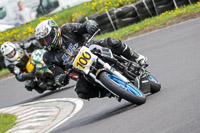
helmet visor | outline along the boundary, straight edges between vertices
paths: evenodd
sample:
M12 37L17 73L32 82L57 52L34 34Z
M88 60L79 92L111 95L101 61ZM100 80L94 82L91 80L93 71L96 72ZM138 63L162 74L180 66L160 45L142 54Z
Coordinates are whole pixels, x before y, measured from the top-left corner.
M46 46L52 45L52 43L56 35L55 33L55 29L51 29L53 30L49 33L50 34L45 37L38 40L41 45Z
M47 36L44 38L39 39L39 43L44 46L52 45L51 44L54 38L49 37L51 36Z
M11 52L6 55L7 58L13 58L16 54L16 52L14 48Z

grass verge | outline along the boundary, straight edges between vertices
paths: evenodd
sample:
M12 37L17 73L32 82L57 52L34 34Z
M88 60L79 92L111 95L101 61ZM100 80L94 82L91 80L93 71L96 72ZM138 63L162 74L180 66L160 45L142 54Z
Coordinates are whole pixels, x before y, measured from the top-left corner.
M9 70L7 69L3 69L0 71L0 75L3 75L9 73Z
M122 39L122 37L124 37L133 33L139 33L134 36L141 34L146 33L144 32L149 32L156 29L160 28L160 26L164 24L165 25L161 27L166 27L170 25L182 22L193 18L200 17L199 12L200 14L200 2L196 3L198 4L194 4L190 5L175 9L176 10L166 11L166 12L161 14L161 15L149 18L146 19L140 22L123 28L119 29L114 32L107 33L99 36L96 38L103 38L108 37ZM174 21L176 23L171 23L170 20ZM184 16L184 18L181 17ZM145 31L143 30L146 29ZM132 37L134 37L133 35ZM178 20L175 20L176 19ZM140 32L141 31L143 32Z
M131 25L112 32L97 36L96 38L105 38L107 37L116 38L120 39L125 40L129 38L132 38L141 34L143 34L154 30L157 29L165 27L191 19L193 19L199 17L200 17L200 2L197 2L197 4L194 4L186 6L162 13L161 15L150 18L148 18L143 21L136 24ZM3 75L7 74L10 72L6 69L4 69L0 71L0 77Z
M21 25L18 26L11 29L9 29L3 32L0 32L0 45L4 43L5 41L9 41L13 42L17 41L21 41L25 39L34 34L34 30L38 23L39 23L44 20L49 19L54 19L59 26L63 25L64 23L73 22L79 15L88 16L92 15L93 14L99 14L104 12L110 9L115 7L116 8L120 7L124 5L136 3L136 2L140 0L92 0L90 1L85 3L69 8L63 10L55 13L55 14L46 15L39 17L36 19L28 23Z
M0 113L0 133L4 133L13 127L16 123L17 122L15 122L17 118L16 117L16 116L9 114Z

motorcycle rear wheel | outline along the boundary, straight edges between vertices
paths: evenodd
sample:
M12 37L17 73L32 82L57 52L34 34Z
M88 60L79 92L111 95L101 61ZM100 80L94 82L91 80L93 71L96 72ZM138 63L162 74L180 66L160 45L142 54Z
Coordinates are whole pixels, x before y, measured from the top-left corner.
M151 75L148 75L148 77L150 84L151 88L150 92L153 94L160 91L161 87L161 85L155 77Z
M111 74L107 72L102 72L101 74L100 72L99 78L103 85L104 85L110 90L114 93L118 95L119 97L124 99L130 102L135 104L140 105L144 103L145 103L146 99L145 95L134 85L131 83L127 83L125 82L121 79L115 75Z

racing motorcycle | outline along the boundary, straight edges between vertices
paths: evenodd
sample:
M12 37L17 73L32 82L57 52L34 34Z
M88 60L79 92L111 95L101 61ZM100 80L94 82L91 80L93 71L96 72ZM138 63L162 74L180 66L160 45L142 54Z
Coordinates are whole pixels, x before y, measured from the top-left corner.
M26 65L26 68L27 72L34 72L35 76L34 80L39 86L41 88L45 90L48 90L53 91L60 88L61 86L56 85L54 79L53 73L49 70L43 60L43 55L46 51L43 49L37 49L33 51L29 57L29 59ZM72 73L70 74L70 78L76 81L78 78L78 76ZM64 72L67 73L67 71Z
M54 81L53 73L49 70L43 60L43 55L45 52L45 50L41 49L38 49L34 50L31 54L31 56L29 56L29 59L26 65L26 68L27 72L33 72L35 77L33 80L37 83L39 87L45 90L51 90L51 91L55 90L60 87L56 85Z
M155 77L150 74L146 69L148 65L146 64L142 66L123 57L113 54L109 48L102 47L98 45L89 44L93 38L99 30L82 46L78 47L75 43L75 45L70 44L65 50L66 56L62 59L65 61L66 65L69 69L68 74L75 71L75 72L84 76L87 81L93 84L101 86L107 90L115 97L120 101L124 99L132 103L139 105L145 103L146 99L146 93L155 93L159 91L161 87L160 83L159 83Z

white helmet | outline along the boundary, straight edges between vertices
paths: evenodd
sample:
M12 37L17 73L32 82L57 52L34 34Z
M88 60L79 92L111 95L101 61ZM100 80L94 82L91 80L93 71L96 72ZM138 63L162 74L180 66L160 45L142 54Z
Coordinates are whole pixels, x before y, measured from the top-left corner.
M7 59L11 61L15 61L20 58L20 53L17 49L16 45L11 42L6 42L2 44L1 48L1 52L3 56Z

